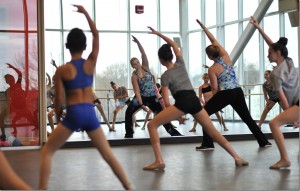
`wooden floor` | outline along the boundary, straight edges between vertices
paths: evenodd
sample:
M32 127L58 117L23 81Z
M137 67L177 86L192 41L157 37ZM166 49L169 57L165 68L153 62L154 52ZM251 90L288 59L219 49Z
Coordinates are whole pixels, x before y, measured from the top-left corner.
M238 154L250 162L250 166L236 168L233 160L217 143L214 151L195 151L195 147L200 143L162 144L162 150L166 166L165 172L149 171L143 171L141 167L153 161L153 153L150 145L141 145L113 146L112 149L116 156L122 164L130 180L135 186L137 190L299 190L299 138L287 138L286 144L291 162L291 167L287 169L277 170L270 170L268 167L279 159L279 154L273 139L269 140L274 146L269 148L259 148L256 141L232 141L230 142ZM49 184L49 190L119 190L123 189L120 183L109 167L103 160L94 148L78 148L74 149L60 149L53 158L53 166ZM40 150L17 150L12 151L3 151L14 169L25 181L36 189L38 185L38 176L39 168Z

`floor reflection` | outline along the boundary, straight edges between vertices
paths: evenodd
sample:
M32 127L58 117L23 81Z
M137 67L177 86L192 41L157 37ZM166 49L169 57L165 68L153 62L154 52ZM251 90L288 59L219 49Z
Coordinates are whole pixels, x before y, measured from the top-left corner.
M217 121L213 121L216 128L224 135L248 134L252 134L249 129L244 122L240 122L226 121L226 125L229 130L224 132L220 125ZM171 122L176 126L177 126L177 130L181 133L186 136L202 136L202 127L198 124L195 132L189 132L193 125L193 120L191 119L187 120L185 125L181 125L176 121ZM108 140L123 139L125 132L125 128L124 123L118 123L115 127L117 132L109 132L108 126L102 123L102 127L106 135ZM134 127L135 135L134 133L134 138L149 138L148 129L142 130L143 120L139 122L140 127ZM90 141L86 133L79 132L75 132L68 140L69 142L78 141ZM160 137L171 137L165 130L161 125L158 130ZM281 128L283 132L299 132L299 129L295 129L292 127L284 126ZM262 126L263 133L271 133L268 123L264 123ZM49 128L51 127L46 127Z

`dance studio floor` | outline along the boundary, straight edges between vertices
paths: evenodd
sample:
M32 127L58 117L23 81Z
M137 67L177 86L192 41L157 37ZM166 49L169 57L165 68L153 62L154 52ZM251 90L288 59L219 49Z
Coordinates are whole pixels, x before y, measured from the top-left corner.
M123 166L130 180L134 185L137 190L299 190L299 138L287 138L286 144L291 162L291 167L287 169L277 170L270 170L268 167L279 159L279 154L273 139L269 140L274 146L269 148L259 148L257 142L253 140L247 141L230 141L236 152L249 161L249 166L236 168L233 160L217 143L214 151L195 151L195 147L199 145L198 143L162 144L162 151L166 165L165 171L145 171L141 168L147 164L153 162L153 153L150 145L138 145L116 146L112 147L113 151ZM53 159L52 173L49 182L49 190L119 190L123 189L120 183L109 167L99 155L95 148L90 147L88 148L70 148L60 149L55 155ZM39 169L40 150L23 150L19 151L3 151L16 172L28 183L37 189Z
M244 123L238 122L226 122L229 131L222 131L219 124L214 121L215 126L222 134L228 138L238 154L250 162L250 166L236 168L233 160L217 143L214 151L195 151L195 147L200 145L202 137L201 128L198 124L196 132L188 132L194 122L190 119L184 126L174 122L178 130L185 136L179 137L171 137L161 126L158 131L161 137L162 151L166 165L165 171L142 171L143 166L154 161L152 149L149 143L148 132L140 127L135 127L134 139L123 139L124 133L124 122L116 125L117 132L109 132L107 127L103 125L104 130L115 154L123 166L129 178L138 190L299 190L299 130L292 127L281 127L287 137L286 144L292 165L289 169L272 170L268 167L279 159L279 153L270 131L267 123L262 126L262 130L269 139L273 146L269 148L259 148L257 143ZM65 146L57 152L53 159L53 168L49 183L49 190L121 190L122 186L109 167L90 143L88 136L84 133L78 132L72 135ZM37 189L40 154L40 150L3 151L15 170L24 180ZM142 125L143 121L138 123Z

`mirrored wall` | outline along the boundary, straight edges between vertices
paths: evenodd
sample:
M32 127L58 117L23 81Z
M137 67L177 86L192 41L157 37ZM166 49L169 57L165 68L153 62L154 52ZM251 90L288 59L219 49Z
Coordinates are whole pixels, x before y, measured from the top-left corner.
M2 0L0 3L0 69L0 107L1 147L35 146L40 144L39 130L39 100L38 98L39 88L38 84L39 80L38 72L39 68L38 61L38 46L37 23L37 0Z

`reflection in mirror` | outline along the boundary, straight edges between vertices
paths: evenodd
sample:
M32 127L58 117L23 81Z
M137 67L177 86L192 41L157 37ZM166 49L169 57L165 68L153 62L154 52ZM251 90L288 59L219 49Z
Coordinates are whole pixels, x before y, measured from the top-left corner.
M39 145L38 106L38 76L37 21L37 2L33 0L31 1L22 1L22 3L16 4L12 1L6 1L1 3L0 13L1 17L0 34L1 43L0 48L0 73L1 77L0 84L0 110L1 146L30 146Z

